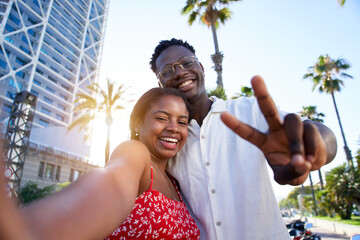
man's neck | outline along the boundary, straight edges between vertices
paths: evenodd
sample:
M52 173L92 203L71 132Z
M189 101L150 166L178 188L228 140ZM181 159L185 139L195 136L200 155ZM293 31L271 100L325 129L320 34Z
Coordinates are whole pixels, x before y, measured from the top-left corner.
M207 97L207 94L206 97L202 97L191 103L192 109L191 108L192 114L192 119L195 119L200 126L202 125L204 119L207 115L211 108L213 102Z

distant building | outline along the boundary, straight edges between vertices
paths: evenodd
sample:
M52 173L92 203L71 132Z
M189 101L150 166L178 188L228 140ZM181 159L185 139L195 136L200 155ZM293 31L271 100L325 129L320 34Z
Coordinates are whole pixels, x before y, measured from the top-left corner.
M69 137L71 133L66 134L66 128L76 116L73 112L73 102L77 93L86 91L86 86L97 81L109 4L109 0L79 0L75 1L59 0L9 0L0 2L0 121L3 125L2 133L4 133L15 93L22 91L28 91L37 96L36 110L30 137L30 147L26 160L23 175L22 185L31 180L37 181L41 184L46 184L74 180L80 174L93 166L88 157L90 148L83 143L81 134L77 133Z

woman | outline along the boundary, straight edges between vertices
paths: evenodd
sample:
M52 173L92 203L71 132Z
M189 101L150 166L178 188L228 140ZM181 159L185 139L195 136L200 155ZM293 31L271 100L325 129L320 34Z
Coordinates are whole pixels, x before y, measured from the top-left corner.
M0 224L6 222L6 213L12 214L12 220L18 223L5 227L0 225L0 239L24 239L24 235L30 239L101 239L108 235L107 239L199 239L199 230L186 208L171 177L166 174L165 169L168 159L174 156L183 146L187 137L187 126L189 119L189 105L183 95L178 90L154 88L145 93L136 104L130 118L131 140L121 144L113 151L109 164L103 169L96 169L84 175L65 189L55 194L26 207L19 212L9 206L2 187L0 197L0 208L10 209L5 211L1 210ZM10 238L5 233L12 234Z

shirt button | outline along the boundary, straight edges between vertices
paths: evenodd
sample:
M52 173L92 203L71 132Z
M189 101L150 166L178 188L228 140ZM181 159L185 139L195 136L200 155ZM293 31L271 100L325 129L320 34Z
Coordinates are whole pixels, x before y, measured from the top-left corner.
M208 166L211 164L208 162L206 162L205 165Z
M221 222L219 221L217 222L216 223L217 226L221 226Z
M201 138L204 139L206 137L203 135L201 135Z
M216 192L214 188L213 190L212 188L211 193L215 194L215 192Z

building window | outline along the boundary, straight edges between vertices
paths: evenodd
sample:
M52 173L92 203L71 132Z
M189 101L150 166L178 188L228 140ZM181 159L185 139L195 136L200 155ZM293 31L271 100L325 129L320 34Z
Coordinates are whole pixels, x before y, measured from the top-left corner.
M61 167L62 166L57 166L56 169L56 177L55 175L56 181L60 181Z
M64 100L65 100L66 102L67 98L65 95L61 94L59 94L59 97Z
M58 104L58 108L64 111L65 111L65 106L64 106L60 104Z
M31 88L31 93L37 96L39 95L39 93L32 89Z
M41 82L39 80L35 79L34 78L33 83L39 86L41 86Z
M10 113L12 109L12 106L4 104L2 108L2 111L5 112Z
M58 114L57 113L55 117L57 120L64 121L64 117Z
M50 92L53 93L55 93L55 90L47 86L46 87L45 89Z
M47 115L51 115L51 111L47 109L42 107L41 110L41 112L47 114Z
M45 96L44 96L43 100L48 103L51 104L53 104L53 100Z
M7 62L2 60L1 58L0 60L0 67L4 69L6 69L7 65Z
M41 126L48 127L49 126L49 122L45 120L41 119L40 118L38 122Z
M72 182L78 179L78 178L81 174L81 171L73 169L71 169L70 178L70 182Z
M44 162L40 162L39 170L38 173L38 177L42 179L44 174L45 163Z
M47 163L45 168L45 172L44 177L46 179L54 180L55 169L55 165Z

